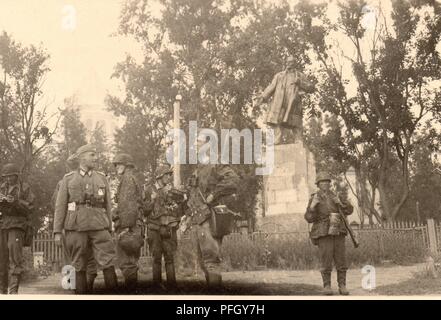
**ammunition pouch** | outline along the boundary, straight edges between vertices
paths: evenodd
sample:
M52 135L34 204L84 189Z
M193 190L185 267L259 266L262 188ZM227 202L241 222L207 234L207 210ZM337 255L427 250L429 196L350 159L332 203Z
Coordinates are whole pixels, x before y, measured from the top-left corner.
M159 228L159 233L162 239L168 239L172 237L172 228L166 225L161 225Z
M211 208L211 214L210 225L212 233L214 238L221 238L229 234L233 231L234 223L235 225L235 220L239 215L228 209L228 207L224 205L219 205Z

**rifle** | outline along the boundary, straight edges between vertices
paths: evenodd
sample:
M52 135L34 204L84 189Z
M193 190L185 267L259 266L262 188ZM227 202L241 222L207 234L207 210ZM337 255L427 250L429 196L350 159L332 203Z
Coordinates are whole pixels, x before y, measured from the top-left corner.
M352 242L354 246L354 248L358 248L359 247L359 243L355 236L355 235L347 220L346 216L342 213L340 206L341 205L337 205L341 219L342 219L346 229L348 232L350 236Z

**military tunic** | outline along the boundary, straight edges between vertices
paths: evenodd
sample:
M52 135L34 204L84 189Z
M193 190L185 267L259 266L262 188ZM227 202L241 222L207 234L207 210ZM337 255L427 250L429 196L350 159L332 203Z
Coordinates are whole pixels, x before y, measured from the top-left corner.
M57 197L56 204L54 222L54 233L61 233L64 229L66 233L66 243L67 249L71 256L71 261L77 272L82 271L86 271L88 249L91 247L98 265L105 269L114 266L115 254L115 248L110 234L111 228L111 200L109 188L105 175L94 170L86 171L79 169L65 175L62 180Z
M340 218L337 228L338 232L338 235L329 235L330 219L330 213L338 213L340 211L345 215L350 215L353 211L353 207L350 202L341 200L341 205L335 202L336 196L332 191L326 192L318 191L319 202L313 209L311 206L312 201L315 194L311 195L305 215L305 218L308 222L313 224L310 232L310 236L314 244L318 245L321 265L321 272L328 273L332 272L333 262L335 263L337 271L346 271L347 267L345 247L345 237L347 233L344 223Z
M112 218L115 224L115 230L118 235L124 230L128 230L137 234L142 238L142 223L140 214L142 206L142 196L141 189L133 173L131 168L126 168L120 180L114 199L117 206L113 213ZM138 262L140 255L140 249L137 254L124 250L117 240L117 252L118 264L125 278L133 278L137 276L138 268Z
M32 212L33 204L35 197L27 183L19 181L14 185L10 185L5 181L0 187L0 193L7 196L12 196L16 200L12 203L3 203L0 209L2 213L0 220L0 270L0 280L7 283L8 271L12 275L19 276L24 270L23 248L25 239L25 234L29 220L29 216Z
M146 195L145 213L147 217L148 229L148 239L149 245L153 258L153 275L154 281L159 281L162 264L162 256L164 258L168 282L170 277L174 278L174 256L177 246L177 229L180 219L184 215L185 205L185 197L178 199L173 195L171 183L161 186L156 183L148 188ZM152 200L152 193L156 193L157 197Z
M209 165L199 165L190 180L197 181L197 186L206 198L209 194L213 194L213 200L210 204L210 206L222 205L233 206L236 199L236 194L239 181L239 177L229 165L217 165L207 164ZM210 211L194 209L198 205L194 205L192 210L186 210L191 219L191 230L192 240L198 256L201 267L205 274L208 282L212 274L220 275L220 265L221 261L220 248L222 239L214 237L210 226L209 215ZM194 201L198 193L190 192L189 202Z

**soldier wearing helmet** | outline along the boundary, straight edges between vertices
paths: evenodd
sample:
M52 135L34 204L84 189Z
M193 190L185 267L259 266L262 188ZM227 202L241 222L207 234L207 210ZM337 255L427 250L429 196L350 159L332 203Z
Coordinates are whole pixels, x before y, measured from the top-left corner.
M173 188L172 181L172 175L173 171L169 165L163 165L158 167L155 173L156 182L148 188L146 196L145 214L147 217L149 246L153 256L153 267L152 265L153 281L155 286L161 286L162 258L164 256L166 274L168 287L172 288L176 286L176 282L174 256L177 246L177 230L180 220L184 213L184 209L186 198L185 193L181 190Z
M0 288L1 293L6 294L8 287L8 268L10 273L9 290L9 294L17 294L22 274L24 270L23 246L26 245L25 240L33 234L26 234L30 225L30 216L33 208L34 196L28 184L20 180L20 170L18 166L12 163L8 163L3 167L2 176L5 180L0 187L0 192L3 196L2 197L0 209L1 213L0 226Z
M324 290L324 294L329 295L333 294L331 287L331 274L334 261L337 272L337 281L340 295L348 295L349 293L346 288L346 276L347 266L345 250L345 236L348 234L340 213L346 215L350 215L353 211L353 207L349 201L346 192L337 194L330 190L332 180L330 176L327 172L318 172L316 180L316 184L319 190L311 195L305 215L307 222L312 224L312 228L310 232L310 236L313 243L318 246Z
M129 154L123 153L117 154L112 162L116 169L119 180L117 190L114 199L116 206L112 214L112 218L117 236L117 260L125 280L125 284L127 292L132 292L136 289L138 278L138 263L140 256L140 251L144 243L143 229L141 217L142 209L142 191L136 179L133 171L135 167L133 159Z
M57 194L54 219L54 233L56 245L62 246L62 232L65 231L65 240L72 264L75 269L76 293L81 294L88 293L87 279L86 272L88 251L92 250L98 265L103 271L105 285L109 289L115 289L117 285L117 279L115 269L115 262L116 254L111 235L112 228L111 217L111 198L109 186L105 175L94 170L98 160L96 148L92 145L85 145L78 149L75 156L79 164L78 168L64 176Z

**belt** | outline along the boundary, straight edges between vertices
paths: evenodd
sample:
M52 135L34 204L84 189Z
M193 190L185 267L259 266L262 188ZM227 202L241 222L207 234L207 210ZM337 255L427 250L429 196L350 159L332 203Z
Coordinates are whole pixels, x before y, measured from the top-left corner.
M88 203L76 203L76 205L80 207L80 206L88 208L101 208L99 209L105 208L105 205L103 204L100 205Z

